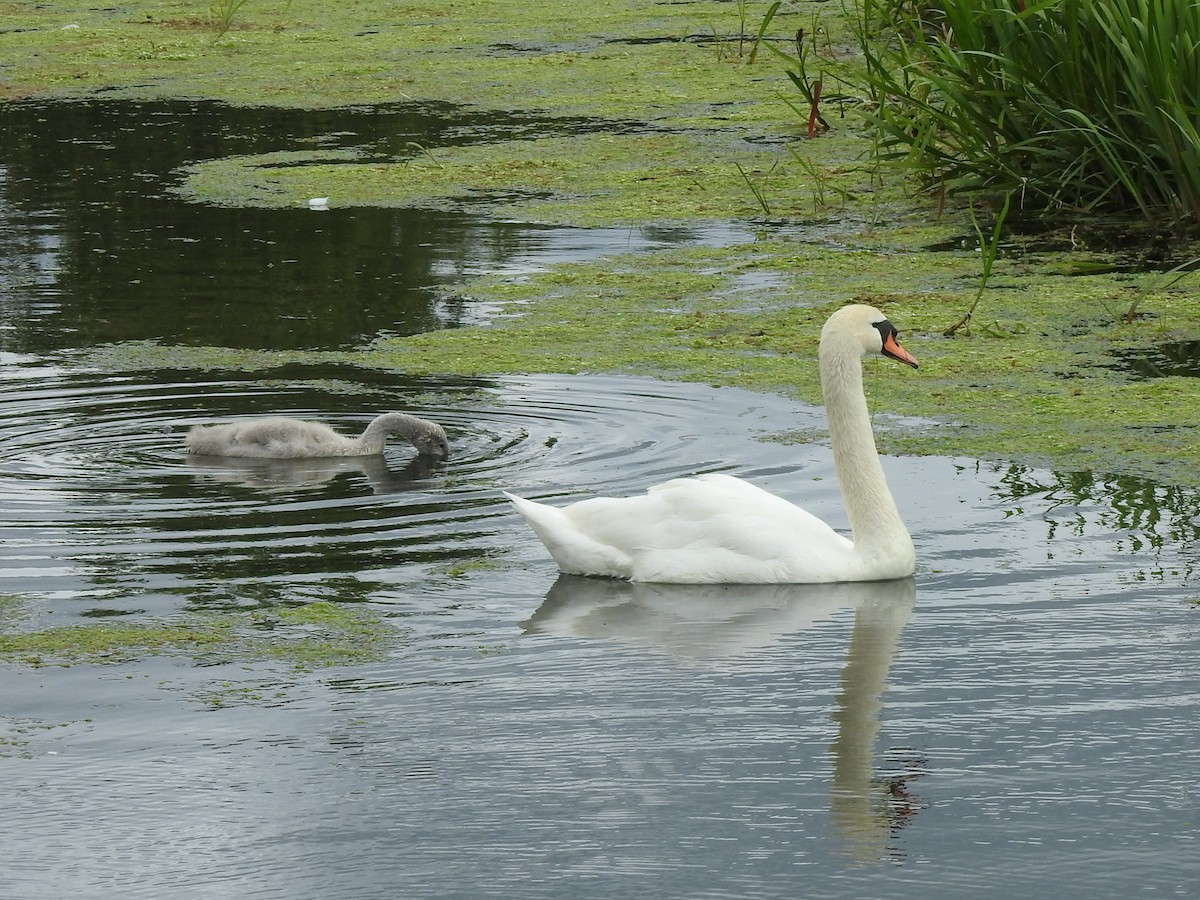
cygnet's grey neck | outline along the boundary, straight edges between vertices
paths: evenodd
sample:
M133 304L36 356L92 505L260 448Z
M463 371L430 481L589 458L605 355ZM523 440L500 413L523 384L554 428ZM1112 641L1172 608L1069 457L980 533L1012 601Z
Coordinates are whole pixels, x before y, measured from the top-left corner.
M401 413L386 413L379 416L371 422L357 440L370 453L381 453L389 436L394 434L408 441L423 455L443 458L448 455L448 443L443 429L435 423L412 415Z

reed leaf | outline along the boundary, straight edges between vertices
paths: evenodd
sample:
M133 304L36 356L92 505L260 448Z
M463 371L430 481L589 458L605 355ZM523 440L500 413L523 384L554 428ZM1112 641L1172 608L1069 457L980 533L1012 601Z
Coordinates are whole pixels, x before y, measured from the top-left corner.
M1184 0L859 0L851 15L863 53L856 87L875 101L864 113L879 136L879 155L916 173L932 191L1019 197L1023 205L1053 216L1062 212L1133 213L1156 225L1200 227L1200 1Z

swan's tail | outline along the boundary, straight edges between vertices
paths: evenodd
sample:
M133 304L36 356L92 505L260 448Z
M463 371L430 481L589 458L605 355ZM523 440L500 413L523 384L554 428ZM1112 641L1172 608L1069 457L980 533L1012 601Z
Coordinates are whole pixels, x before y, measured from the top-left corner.
M507 492L502 492L535 532L559 567L566 574L627 578L631 577L632 562L627 555L616 548L600 543L579 529L566 510L529 500Z
M504 495L549 548L551 539L572 527L565 513L560 509L523 498L503 490Z

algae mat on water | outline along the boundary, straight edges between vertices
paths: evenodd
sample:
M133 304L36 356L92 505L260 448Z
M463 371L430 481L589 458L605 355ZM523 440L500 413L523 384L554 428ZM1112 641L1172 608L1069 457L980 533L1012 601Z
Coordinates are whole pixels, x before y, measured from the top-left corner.
M254 662L271 659L300 670L365 662L378 657L400 640L398 632L378 610L318 601L300 606L284 607L271 612L194 614L179 622L106 622L28 630L12 628L10 623L0 630L0 659L37 667L122 663L148 655L170 653L199 658ZM7 597L8 605L19 613L21 598Z
M808 202L812 192L805 179L785 164L768 173L758 171L761 151L748 149L740 139L726 135L700 140L693 136L659 133L612 135L599 133L414 151L412 158L398 162L358 161L351 156L319 152L232 157L189 166L179 190L188 199L229 205L296 206L315 196L327 197L331 206L383 205L455 209L497 218L583 227L751 218L763 208L747 185L747 176L760 178L768 207L795 210Z
M68 0L51 4L24 2L0 4L0 41L7 63L2 93L10 97L108 90L135 97L199 96L236 103L312 106L438 101L502 110L519 109L630 120L668 120L676 126L779 122L782 104L769 85L787 83L779 68L761 55L751 66L752 36L767 8L767 3L690 2L649 4L632 0L599 0L582 6L545 0L517 4L501 0L465 0L451 4L403 4L366 0L345 5L301 0L263 0L242 5L223 37L206 3L152 2L106 7ZM794 35L798 27L808 27L824 4L801 2L777 14L773 36Z
M346 363L415 375L622 372L777 392L820 404L815 358L821 323L833 308L852 300L871 302L887 311L922 364L918 371L897 370L884 359L870 362L867 381L873 409L913 417L903 429L880 430L880 447L886 451L1028 461L1055 467L1146 475L1164 483L1191 485L1200 459L1200 425L1180 418L1179 410L1200 402L1200 384L1187 377L1144 379L1115 365L1122 348L1159 344L1184 334L1200 314L1198 299L1182 290L1152 295L1158 315L1124 326L1118 317L1131 292L1130 283L1115 276L1071 277L1006 259L996 268L995 283L971 329L950 340L940 334L971 302L977 277L974 253L912 253L897 249L835 247L764 237L754 244L723 248L681 248L560 266L520 278L497 274L473 279L457 302L485 304L499 313L495 324L378 340L358 351L251 351L138 343L100 348L80 356L80 362L104 370L177 368L267 370L298 363Z
M246 3L220 37L205 4L163 1L109 8L68 1L0 3L1 97L206 97L234 103L313 107L439 102L591 120L588 129L465 146L416 148L403 160L317 153L204 161L188 171L182 190L193 199L226 204L281 205L332 194L331 204L447 206L523 220L584 225L768 218L795 229L785 233L763 226L764 241L710 252L681 249L564 266L527 278L472 278L460 287L465 298L512 313L490 326L379 342L348 356L361 365L441 372L604 370L632 371L789 391L815 402L811 354L820 319L832 305L856 297L885 305L922 357L922 369L877 391L878 407L959 424L888 441L893 449L1000 457L1028 456L1061 467L1137 471L1192 484L1200 443L1188 411L1196 406L1192 378L1136 379L1111 364L1117 351L1194 337L1198 311L1185 283L1159 290L1153 274L1060 275L1077 254L1015 254L999 261L970 333L952 341L937 337L970 304L980 269L972 246L942 253L922 250L949 233L971 234L966 216L950 210L929 228L935 213L905 199L898 179L877 180L860 162L870 143L837 113L855 100L827 93L832 134L804 141L797 93L770 52L752 56L753 36L770 4L598 2L590 4L471 2L406 6L366 0L348 5L284 0ZM138 344L91 354L114 368L151 364L270 366L281 359L227 348L170 348ZM789 50L797 30L849 49L846 29L834 4L801 2L782 6L765 37ZM1139 321L1119 325L1120 316L1142 289ZM620 340L596 341L598 320Z

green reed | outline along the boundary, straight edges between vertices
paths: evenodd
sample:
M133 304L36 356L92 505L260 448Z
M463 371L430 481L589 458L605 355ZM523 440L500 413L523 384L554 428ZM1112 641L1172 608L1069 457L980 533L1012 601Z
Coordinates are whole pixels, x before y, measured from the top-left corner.
M235 17L248 0L217 0L210 6L210 13L217 31L216 40L220 40L231 28Z
M859 87L873 99L865 114L881 135L880 155L917 173L932 189L954 193L1012 195L1020 207L1048 212L1136 213L1157 228L1200 224L1200 3L1184 0L860 0L851 13L866 67Z

